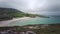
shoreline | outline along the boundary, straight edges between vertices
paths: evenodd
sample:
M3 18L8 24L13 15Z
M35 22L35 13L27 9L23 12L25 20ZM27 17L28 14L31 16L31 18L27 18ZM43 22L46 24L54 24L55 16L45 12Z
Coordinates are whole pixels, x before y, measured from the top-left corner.
M15 21L20 20L30 19L32 17L23 17L19 18L13 18L12 20L0 21L0 27L4 26Z

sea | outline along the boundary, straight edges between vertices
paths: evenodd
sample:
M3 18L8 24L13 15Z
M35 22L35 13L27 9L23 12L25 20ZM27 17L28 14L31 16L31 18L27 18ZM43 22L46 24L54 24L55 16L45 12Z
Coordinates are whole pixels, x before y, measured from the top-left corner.
M9 26L20 26L29 25L40 24L60 24L60 17L58 16L50 16L49 18L45 18L39 17L29 19L23 20L21 20L15 21L9 24L6 25Z

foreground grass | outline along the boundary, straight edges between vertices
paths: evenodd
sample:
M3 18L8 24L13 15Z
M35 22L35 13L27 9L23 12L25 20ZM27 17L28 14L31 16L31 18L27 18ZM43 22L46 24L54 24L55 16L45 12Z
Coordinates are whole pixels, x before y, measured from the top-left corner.
M21 31L25 32L28 31L32 31L36 33L37 34L60 34L60 25L55 25L57 24L53 25L49 25L47 26L39 25L33 25L21 26L9 27L0 27L0 31L3 30L8 30L9 29L19 32L23 32ZM35 28L28 28L30 27L34 26L33 27L39 26L38 27L34 29ZM16 30L14 30L14 29L15 29Z

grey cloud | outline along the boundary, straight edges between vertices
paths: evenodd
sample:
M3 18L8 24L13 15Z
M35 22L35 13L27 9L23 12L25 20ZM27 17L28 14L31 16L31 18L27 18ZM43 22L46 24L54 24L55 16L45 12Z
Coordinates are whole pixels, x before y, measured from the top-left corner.
M60 12L60 0L0 0L0 7L15 8L19 10L21 10L25 12L30 12L30 13L33 13L34 12L34 13L40 13L40 14L49 14L49 15L52 14L53 15L56 14L56 15L59 15ZM42 3L42 1L45 1ZM29 4L32 4L32 5ZM30 5L30 8L29 5ZM32 1L32 2L31 2ZM32 6L33 5L33 6Z

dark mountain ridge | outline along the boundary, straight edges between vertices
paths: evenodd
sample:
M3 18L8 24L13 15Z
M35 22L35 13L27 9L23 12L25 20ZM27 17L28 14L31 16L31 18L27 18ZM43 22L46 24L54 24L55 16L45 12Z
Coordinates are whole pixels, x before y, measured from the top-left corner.
M9 13L14 13L19 12L23 13L21 11L11 8L0 8L0 14L4 13L2 14Z
M12 8L0 8L0 21L3 20L7 20L8 19L9 20L10 19L16 18L20 17L18 18L23 17L34 17L32 18L37 17L42 17L47 18L47 17L42 15L34 14L25 13L19 10Z
M24 13L20 11L12 8L0 8L0 20L11 19L16 16L14 14L20 13Z

